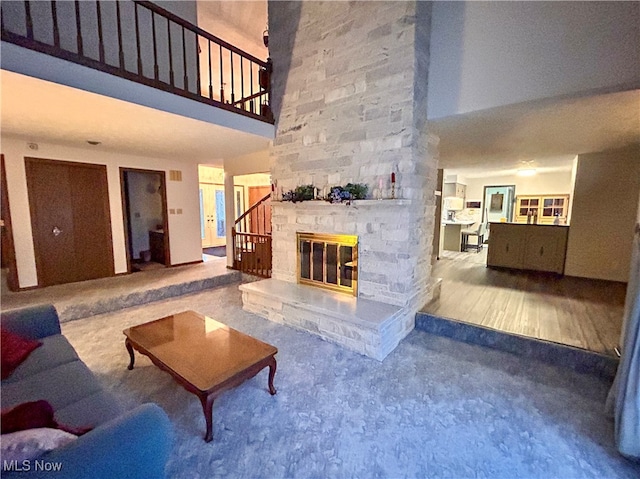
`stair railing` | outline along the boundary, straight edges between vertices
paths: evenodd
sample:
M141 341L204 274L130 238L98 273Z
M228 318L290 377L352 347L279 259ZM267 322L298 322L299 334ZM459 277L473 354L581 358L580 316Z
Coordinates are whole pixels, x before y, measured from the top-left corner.
M271 225L270 216L266 210L270 211L271 195L268 194L252 206L236 220L232 232L232 242L233 268L243 272L267 278L271 276L272 256Z

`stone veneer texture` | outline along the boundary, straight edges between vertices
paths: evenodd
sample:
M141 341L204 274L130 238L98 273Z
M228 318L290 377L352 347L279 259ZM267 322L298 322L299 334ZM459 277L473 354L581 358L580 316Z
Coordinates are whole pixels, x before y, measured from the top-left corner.
M352 182L369 184L370 192L382 180L385 197L390 195L390 173L396 171L396 197L404 201L363 202L354 206L320 204L313 202L273 204L273 278L296 282L296 231L359 235L359 296L416 310L427 301L435 203L434 193L437 169L437 139L427 132L427 72L429 56L430 2L269 2L270 55L273 61L272 102L276 119L276 136L271 151L272 177L284 192L309 182L320 188Z

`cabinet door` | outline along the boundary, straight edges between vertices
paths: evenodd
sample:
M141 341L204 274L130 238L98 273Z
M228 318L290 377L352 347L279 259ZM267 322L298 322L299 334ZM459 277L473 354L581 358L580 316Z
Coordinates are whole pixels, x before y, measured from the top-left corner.
M492 266L515 268L522 268L524 248L524 240L522 235L518 232L516 228L498 228L492 225L488 252L487 265Z
M542 232L532 234L528 237L525 249L524 258L524 269L553 272L560 274L564 272L565 248L566 241L562 240L567 236L542 231Z

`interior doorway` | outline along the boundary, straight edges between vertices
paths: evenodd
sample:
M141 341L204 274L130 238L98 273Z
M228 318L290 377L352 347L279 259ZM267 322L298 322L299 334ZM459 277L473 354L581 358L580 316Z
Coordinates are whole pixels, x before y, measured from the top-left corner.
M226 243L226 222L225 207L224 184L200 183L200 200L201 222L201 230L202 248L223 247Z
M107 180L107 169L105 165L90 164L33 158L25 158L26 176L38 282L40 287L99 278L115 275Z
M127 168L120 168L122 196L128 270L130 272L144 271L171 265L170 260L165 172Z
M515 185L501 186L484 186L484 197L483 222L487 223L496 222L509 222L513 221L513 213L515 201Z

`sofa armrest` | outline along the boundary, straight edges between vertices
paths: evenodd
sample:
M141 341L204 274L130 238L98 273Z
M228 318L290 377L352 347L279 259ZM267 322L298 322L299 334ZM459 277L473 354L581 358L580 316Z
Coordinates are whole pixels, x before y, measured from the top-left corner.
M2 328L6 329L20 336L30 339L38 339L59 334L61 334L60 324L58 314L53 305L41 305L24 308L3 312L0 317Z
M137 479L158 479L165 478L165 467L173 440L172 426L166 414L158 405L148 403L140 406L100 426L80 437L68 445L50 452L38 458L42 463L51 465L49 471L35 471L35 460L31 462L29 471L8 473L3 470L3 477L33 479L39 478L90 479L111 479L118 478Z

